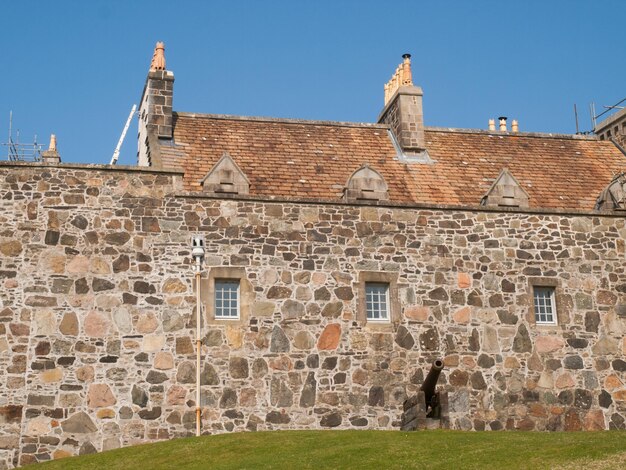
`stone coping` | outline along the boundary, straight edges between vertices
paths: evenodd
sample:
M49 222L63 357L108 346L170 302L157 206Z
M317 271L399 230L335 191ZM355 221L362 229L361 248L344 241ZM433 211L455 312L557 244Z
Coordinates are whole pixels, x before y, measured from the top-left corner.
M425 131L436 132L458 133L469 134L473 134L490 135L496 137L530 137L541 138L564 139L594 141L599 141L598 137L594 135L572 134L553 133L533 132L518 132L504 131L462 128L436 127L426 126Z
M626 212L620 211L601 211L603 212L567 209L515 208L495 207L476 205L452 205L425 203L407 203L384 201L385 202L357 201L346 202L341 200L334 200L311 198L295 198L271 197L248 195L216 195L197 192L175 192L169 196L193 199L210 199L275 203L293 203L315 205L355 206L364 207L375 207L397 209L410 209L473 212L500 213L508 214L515 213L530 215L588 216L617 218L621 217L626 218Z
M151 167L146 167L126 165L95 164L75 163L60 163L60 164L40 162L26 162L0 161L0 167L20 167L66 169L71 170L89 170L106 171L123 172L146 173L151 173L177 175L184 175L184 171L172 169L162 169Z

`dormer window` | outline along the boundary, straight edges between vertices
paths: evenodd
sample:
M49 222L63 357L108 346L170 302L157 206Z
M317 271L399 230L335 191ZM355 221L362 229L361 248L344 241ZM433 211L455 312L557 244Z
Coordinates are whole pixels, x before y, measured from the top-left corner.
M529 207L529 198L528 194L521 186L512 174L505 168L496 179L481 201L481 205L490 206L516 208L525 208Z
M234 173L231 169L223 168L218 171L219 181L219 186L215 188L215 192L237 194L238 192L235 187L234 177Z
M626 173L622 172L614 177L609 184L600 194L596 201L595 210L603 211L607 210L626 211Z
M388 187L384 179L380 173L367 165L363 165L350 176L344 190L344 199L347 201L385 201L389 199L388 194Z
M220 184L228 184L233 185L234 183L234 175L232 170L228 169L222 169L220 172Z
M243 172L228 153L224 153L220 160L213 167L201 182L203 191L221 195L230 194L249 194L249 181Z

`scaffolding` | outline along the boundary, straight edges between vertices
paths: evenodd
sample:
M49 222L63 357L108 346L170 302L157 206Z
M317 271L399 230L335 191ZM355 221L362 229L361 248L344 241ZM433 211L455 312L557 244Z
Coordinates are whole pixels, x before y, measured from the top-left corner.
M19 141L20 134L18 129L14 140L13 136L12 121L12 111L10 111L9 123L8 142L0 144L4 147L7 147L7 158L9 161L28 162L36 162L41 161L42 144L37 143L37 136L35 135L32 143L23 143Z

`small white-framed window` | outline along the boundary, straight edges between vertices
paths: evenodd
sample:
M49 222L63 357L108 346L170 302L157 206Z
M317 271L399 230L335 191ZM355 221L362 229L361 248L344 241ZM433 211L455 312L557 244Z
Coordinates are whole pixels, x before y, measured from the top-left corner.
M214 313L216 319L227 319L238 320L240 317L240 297L239 293L240 289L240 281L236 279L215 279Z
M536 324L544 324L555 325L557 322L555 294L555 288L546 286L533 286L533 294L535 318Z
M365 282L365 292L366 314L367 321L376 322L390 322L389 297L389 283L369 282Z

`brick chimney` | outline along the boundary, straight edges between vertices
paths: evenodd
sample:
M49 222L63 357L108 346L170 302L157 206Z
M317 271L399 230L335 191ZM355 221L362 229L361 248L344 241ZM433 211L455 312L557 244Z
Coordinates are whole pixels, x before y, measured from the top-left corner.
M163 42L157 42L155 48L142 97L139 112L138 166L160 166L160 158L156 158L158 151L158 139L172 140L173 135L173 119L172 112L174 76L173 72L166 70Z
M389 125L399 145L404 153L410 154L423 152L425 148L424 126L422 102L423 93L421 88L414 85L412 80L411 63L411 54L403 54L403 61L397 68L393 76L385 86L385 105L377 122Z

